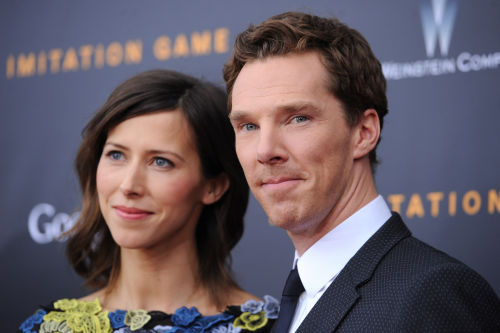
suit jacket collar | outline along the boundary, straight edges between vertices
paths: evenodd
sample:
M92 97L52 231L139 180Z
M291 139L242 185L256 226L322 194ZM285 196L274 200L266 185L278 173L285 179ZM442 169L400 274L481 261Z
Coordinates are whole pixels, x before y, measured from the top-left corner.
M304 320L297 331L298 333L307 332L332 332L338 325L342 319L355 303L359 296L357 289L360 286L370 280L376 267L387 252L403 239L412 235L397 213L393 213L392 217L373 235L351 259L316 304Z

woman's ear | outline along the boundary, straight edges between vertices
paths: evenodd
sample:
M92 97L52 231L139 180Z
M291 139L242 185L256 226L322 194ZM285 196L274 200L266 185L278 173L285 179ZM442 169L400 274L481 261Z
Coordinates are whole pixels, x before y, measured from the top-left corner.
M202 199L202 203L206 205L212 204L218 201L224 194L228 190L230 183L228 176L224 173L222 173L215 177L208 179L206 185L205 189L205 193Z
M377 112L373 109L366 109L362 115L358 123L355 127L356 134L355 138L353 156L354 159L358 159L368 155L370 151L374 149L379 139L380 133L380 125L379 118Z

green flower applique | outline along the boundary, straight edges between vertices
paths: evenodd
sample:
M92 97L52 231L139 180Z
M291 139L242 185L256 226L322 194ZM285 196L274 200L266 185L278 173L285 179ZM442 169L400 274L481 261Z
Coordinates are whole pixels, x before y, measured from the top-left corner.
M108 311L103 311L98 300L86 302L87 301L79 301L75 299L63 299L54 303L54 308L58 309L63 311L50 311L44 318L44 323L47 322L46 328L46 332L57 332L64 333L68 332L75 333L108 333L112 331L108 316ZM54 330L55 324L52 323L66 324L58 330L58 331Z
M128 311L126 314L124 322L127 325L132 329L130 330L136 330L142 328L151 318L151 316L144 310L137 310L133 311Z
M255 331L263 327L268 323L268 319L266 315L265 311L260 311L259 313L253 314L249 312L245 312L235 319L232 326L252 331Z

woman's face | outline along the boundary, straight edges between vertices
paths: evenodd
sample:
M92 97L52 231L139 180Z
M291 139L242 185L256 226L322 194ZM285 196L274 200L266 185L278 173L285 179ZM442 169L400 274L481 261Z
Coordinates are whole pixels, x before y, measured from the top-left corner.
M109 132L98 166L96 180L100 209L115 241L123 248L151 248L159 246L171 246L188 241L193 241L196 224L204 204L210 203L210 187L201 172L201 163L190 127L181 110L175 110L142 115L126 120L119 124Z

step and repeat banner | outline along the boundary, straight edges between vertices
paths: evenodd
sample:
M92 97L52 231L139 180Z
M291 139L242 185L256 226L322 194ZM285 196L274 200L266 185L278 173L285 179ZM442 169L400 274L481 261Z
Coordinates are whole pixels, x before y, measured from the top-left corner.
M221 69L230 54L234 37L251 23L258 23L272 15L285 11L298 10L325 16L336 16L365 35L382 64L388 83L389 110L379 150L381 162L376 175L378 189L394 211L398 211L416 236L466 263L486 278L500 294L500 31L500 2L496 0L465 1L461 0L364 1L360 0L300 1L213 1L151 0L68 1L46 0L42 1L5 1L0 4L0 95L1 189L0 248L2 309L0 313L5 331L11 331L39 305L61 297L79 297L89 292L81 287L82 280L72 271L64 255L64 242L57 239L76 219L80 196L73 162L83 126L103 103L113 88L128 77L147 69L170 68L223 85ZM283 231L269 226L264 213L252 196L247 214L245 235L232 254L234 273L243 287L256 295L270 294L279 298L282 286L293 260L293 246Z

